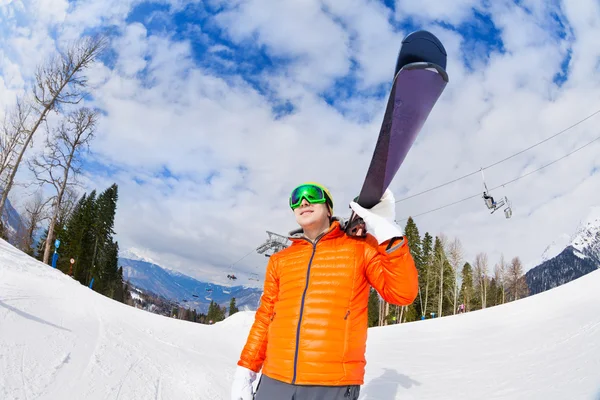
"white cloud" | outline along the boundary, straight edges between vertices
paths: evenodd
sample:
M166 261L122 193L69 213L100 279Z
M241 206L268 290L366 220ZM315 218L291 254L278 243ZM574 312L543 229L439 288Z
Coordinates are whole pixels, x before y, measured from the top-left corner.
M338 215L349 216L348 202L357 195L368 166L387 100L371 96L376 85L389 85L400 42L406 33L389 23L394 18L411 18L436 34L447 48L450 82L391 186L398 199L486 166L567 127L599 108L593 101L600 85L596 69L600 50L596 49L600 12L592 2L567 3L560 10L540 1L527 3L530 14L513 5L493 3L490 17L500 31L506 54L492 53L488 59L474 56L472 48L484 49L485 43L480 44L436 24L439 20L456 26L472 17L473 8L483 10L480 1L442 2L396 2L396 13L375 2L353 0L351 6L330 2L323 8L315 2L292 3L251 0L224 3L224 9L210 23L217 24L236 45L261 47L269 56L290 58L288 68L264 71L255 76L269 96L293 102L294 112L277 118L271 109L271 100L242 78L199 67L191 44L158 35L139 22L125 24L125 19L135 2L86 2L69 9L59 7L45 16L33 16L21 29L13 22L1 42L0 86L20 91L36 63L55 46L46 29L60 24L60 38L74 38L87 28L111 24L119 35L112 43L117 59L113 71L100 64L88 72L96 89L93 102L106 112L93 147L95 161L108 165L113 174L100 170L87 171L87 187L102 190L117 181L121 190L115 226L121 248L138 247L158 262L196 276L208 275L224 283L227 267L266 239L265 229L284 233L296 226L286 201L289 191L297 182L319 180L332 188ZM551 167L493 192L494 196L508 195L514 207L514 218L506 221L500 212L490 216L480 197L416 218L420 231L461 237L471 261L479 250L489 253L492 266L501 252L509 259L518 254L526 262L537 258L560 233L571 233L590 205L597 204L593 190L600 182L597 174L590 176L600 144L596 143ZM594 138L594 118L559 137L485 172L487 183L491 188L539 167ZM397 218L427 211L483 191L480 173L427 194L397 204ZM358 92L333 107L318 95L348 73L355 62ZM208 47L205 60L224 62L232 55L227 46L208 42L201 26L197 32ZM234 267L240 272L262 272L267 259L253 254ZM560 88L552 82L570 48L572 54L568 79ZM568 31L565 41L558 38L552 12L557 12ZM471 71L462 62L466 55L473 63ZM1 95L2 107L10 100L10 95ZM7 12L2 22L15 20ZM468 54L460 54L466 39ZM14 4L12 14L24 13ZM165 168L174 176L166 177Z
M225 2L227 9L219 13L215 18L236 43L256 43L266 46L267 53L275 57L291 58L291 63L285 74L287 78L294 80L316 90L325 89L334 79L344 76L350 68L348 48L348 33L335 21L323 11L318 1L288 2L280 2L265 0L242 0L233 2Z
M451 2L447 2L432 0L422 0L418 2L407 0L396 0L396 19L400 21L404 20L409 17L414 19L421 23L426 23L435 20L442 21L454 25L458 25L472 16L473 9L481 9L481 0L456 0Z

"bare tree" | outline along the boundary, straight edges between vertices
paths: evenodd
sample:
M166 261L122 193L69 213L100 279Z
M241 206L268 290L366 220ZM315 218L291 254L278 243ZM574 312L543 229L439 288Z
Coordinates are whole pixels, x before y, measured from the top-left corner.
M5 113L0 133L0 184L3 192L5 191L6 183L11 172L14 167L14 160L17 155L17 151L24 142L26 135L26 128L28 116L30 111L24 102L19 98L13 108ZM4 237L4 226L0 218L0 235ZM21 232L22 239L25 240L25 232Z
M506 263L503 254L501 255L499 263L495 265L494 274L494 278L497 283L501 288L502 293L501 296L501 304L505 304L506 281L507 275Z
M448 259L451 266L454 272L454 289L453 314L456 314L457 307L458 291L458 287L459 269L462 263L464 255L462 245L459 239L456 237L449 245Z
M41 191L37 191L34 195L23 207L23 211L22 213L25 231L22 250L31 255L33 254L34 235L42 222L48 218L47 205L50 199L44 199Z
M435 254L437 267L439 268L440 274L439 288L438 311L438 317L442 317L443 309L444 287L444 268L447 261L446 257L447 247L448 240L444 233L440 233L438 236L440 243L441 250L440 248L439 254Z
M83 38L71 46L64 52L52 58L46 63L38 67L35 77L35 85L33 89L33 103L23 108L31 118L32 123L24 125L17 124L18 129L22 130L23 139L19 150L13 149L14 154L10 158L13 162L5 182L0 203L0 215L2 215L8 195L12 187L16 173L26 150L38 128L46 120L48 113L52 110L60 110L64 104L78 104L86 94L85 90L88 85L87 79L81 75L82 71L89 67L106 47L108 43L106 38L101 36ZM11 133L14 137L17 133Z
M487 253L478 253L476 256L474 268L474 277L476 282L478 282L478 286L480 291L482 309L486 309L487 295L487 285L488 263Z
M48 233L44 251L43 262L48 263L51 251L51 245L54 240L54 229L59 216L65 191L70 186L77 185L77 177L80 173L80 159L82 151L88 146L94 135L98 117L97 111L82 107L68 114L55 131L53 135L48 137L46 141L46 151L29 163L30 168L41 185L49 184L54 187L56 194L53 198L51 217L48 229Z
M521 262L519 257L514 257L511 262L508 266L507 277L508 284L510 292L514 300L518 300L519 298L526 297L528 293L528 289L523 270L523 266Z
M5 114L0 134L0 177L4 186L10 172L14 166L14 159L17 155L18 147L23 144L27 134L26 125L32 109L19 97L14 107Z

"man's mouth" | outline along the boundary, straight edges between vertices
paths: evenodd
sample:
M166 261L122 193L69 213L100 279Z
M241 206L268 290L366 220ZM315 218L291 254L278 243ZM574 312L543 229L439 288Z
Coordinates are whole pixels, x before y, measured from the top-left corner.
M304 215L306 213L311 213L314 211L310 210L304 210L306 211L302 211L301 214L302 215Z

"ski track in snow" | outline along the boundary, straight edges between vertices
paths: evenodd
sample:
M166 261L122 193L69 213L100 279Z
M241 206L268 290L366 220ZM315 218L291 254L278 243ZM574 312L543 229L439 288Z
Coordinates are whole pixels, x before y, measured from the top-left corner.
M58 271L34 260L0 240L0 399L21 400L49 399L188 400L229 400L231 382L238 359L253 320L254 312L241 312L212 326L191 323L157 315L118 303L94 292ZM361 389L360 400L413 399L583 399L600 400L600 270L555 289L504 305L455 316L385 327L369 329L365 383Z

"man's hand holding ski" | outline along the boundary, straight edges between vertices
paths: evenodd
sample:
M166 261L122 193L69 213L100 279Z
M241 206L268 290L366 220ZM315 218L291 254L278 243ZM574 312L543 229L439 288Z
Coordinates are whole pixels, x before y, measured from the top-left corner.
M400 228L395 222L395 200L392 192L387 188L378 204L369 209L364 208L354 201L350 203L350 206L357 215L362 218L365 223L367 232L371 233L377 240L379 245L380 244L392 238L402 236L402 232Z

